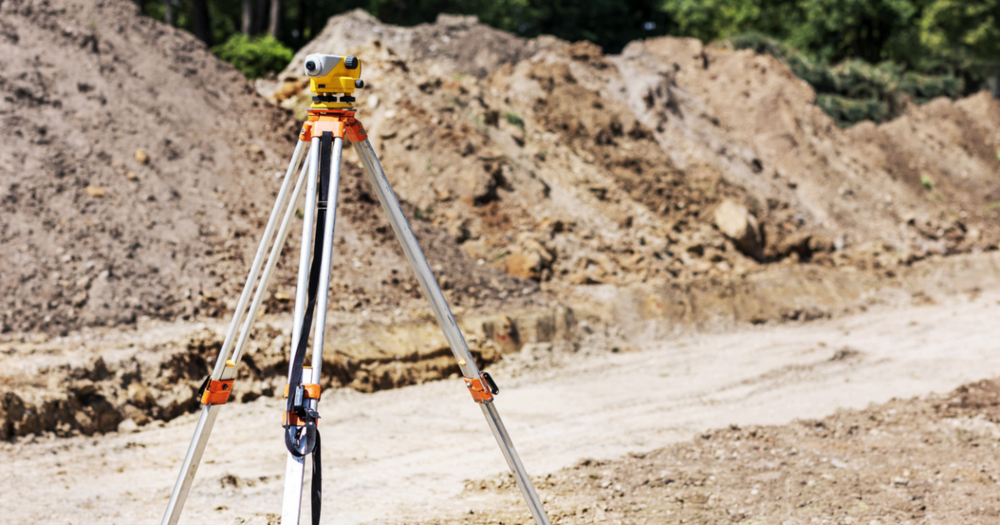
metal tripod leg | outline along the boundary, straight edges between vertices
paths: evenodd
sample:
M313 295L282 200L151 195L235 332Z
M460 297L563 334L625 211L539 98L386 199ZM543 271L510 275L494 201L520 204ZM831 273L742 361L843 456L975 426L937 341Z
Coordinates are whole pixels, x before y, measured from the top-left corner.
M320 383L322 368L322 353L324 341L336 214L343 138L335 137L333 141L330 178L328 192L324 197L328 206L323 227L323 252L312 257L321 257L312 354L312 375L308 380L315 385ZM306 213L296 299L296 311L292 347L293 351L298 348L300 337L307 337L309 327L301 326L305 310L309 259L309 246L307 232L311 235L316 203L316 176L311 174ZM305 464L305 459L288 453L286 469L281 521L282 525L298 525L300 520ZM318 153L312 164L311 173L318 173L320 161ZM313 150L320 151L319 138L313 138ZM316 408L317 400L311 400L312 408ZM295 362L293 355L290 359L290 365Z
M310 157L307 169L307 188L304 208L299 265L296 288L296 296L293 314L293 324L291 348L296 349L303 331L309 328L301 326L305 315L307 300L307 288L313 229L315 219L320 140L317 136L312 139L311 151L317 153ZM297 485L300 496L303 476L305 459L296 457L289 453L286 465L285 482L282 511L282 524L298 524L300 498L293 506L290 502L296 492L290 492L291 487ZM290 374L294 356L290 356Z
M368 139L353 143L369 179L387 216L407 258L457 360L464 377L479 380L481 374L425 257L400 207L399 203ZM536 491L532 484L495 407L491 400L480 403L484 414L509 466L513 472L531 513L537 525L551 525Z
M292 175L301 158L304 142L300 141L296 147L257 252L224 342L211 379L220 381L227 369L226 362L239 363L246 337L259 309L260 303L286 238L294 205L287 206L289 199L293 204L300 195L305 173L304 169L297 179L290 200L288 190L291 185ZM162 520L161 525L175 525L178 521L221 405L203 405L197 425ZM282 209L286 210L276 239L269 255L249 313L243 327L243 333L234 350L232 346L240 320L246 312L246 306L262 266L265 262L264 257ZM235 374L235 367L231 367L231 373Z

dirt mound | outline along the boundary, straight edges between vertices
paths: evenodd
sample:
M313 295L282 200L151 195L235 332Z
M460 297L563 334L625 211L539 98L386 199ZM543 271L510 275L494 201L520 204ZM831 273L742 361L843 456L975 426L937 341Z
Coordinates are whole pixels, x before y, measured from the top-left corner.
M713 170L681 172L653 139L652 132L602 89L618 77L592 45L553 42L527 60L503 65L483 81L462 70L463 64L455 62L446 68L459 73L444 77L431 74L379 38L358 45L332 40L310 45L302 53L339 48L365 57L365 79L374 89L361 94L361 117L399 193L407 196L428 220L443 227L472 258L509 274L559 288L576 284L645 282L652 278L694 277L739 268L745 273L753 261L743 256L712 225L711 211L724 197L743 195L740 189L723 184ZM288 107L302 108L309 101L293 63L281 76L286 84L266 93ZM355 23L351 16L345 21L333 18L325 34L339 35L339 24Z
M168 317L218 309L216 297L233 289L227 278L243 271L246 255L266 218L291 139L294 126L285 112L268 106L233 68L218 61L189 35L140 16L131 2L24 1L3 2L4 36L0 41L3 149L0 153L0 258L7 269L0 276L0 331L39 329L57 333L77 326L128 323L140 315Z
M986 95L909 107L904 117L880 126L864 124L843 131L815 105L815 93L773 57L709 48L691 39L662 38L633 43L619 56L606 56L594 44L510 38L507 54L472 60L455 49L473 37L489 43L503 37L467 18L442 17L437 23L404 29L385 25L360 12L332 18L321 36L302 50L277 83L258 85L272 100L301 111L308 99L298 65L311 52L355 53L366 58L365 75L373 89L360 94L362 117L396 184L432 222L443 226L469 255L501 271L543 283L543 288L570 292L579 284L675 283L710 278L736 283L776 262L803 262L893 276L899 267L927 257L996 248L996 150L1000 150L1000 130L991 117L1000 107Z
M661 38L629 44L617 62L626 78L630 106L643 122L657 129L657 138L682 168L706 162L716 168L728 182L747 189L765 211L765 235L779 248L782 238L794 238L811 231L823 232L843 247L856 248L854 257L871 266L879 244L887 242L903 261L976 249L995 249L998 240L995 204L1000 193L997 153L1000 149L999 105L986 92L957 102L942 98L923 106L910 105L902 117L884 124L863 123L843 131L815 105L816 93L775 58L747 50L737 52L707 47L692 39ZM671 91L677 112L654 103L656 91ZM784 218L771 216L785 207L792 212Z
M121 0L96 4L72 0L38 1L3 2L2 74L4 150L0 154L0 204L4 219L0 225L0 258L9 270L0 275L0 332L37 329L56 334L81 326L131 324L139 315L166 318L221 314L232 305L270 210L293 146L298 125L288 112L266 103L236 70L212 56L193 36L138 15L133 3ZM337 256L335 260L337 309L403 308L420 292L357 165L346 167ZM434 266L447 274L448 288L459 288L457 301L470 307L506 296L532 293L538 286L476 265L443 231L417 219L415 228ZM294 265L284 262L277 278L285 297L294 280ZM288 309L288 301L273 300L268 307ZM411 204L403 202L408 211L420 216ZM288 246L299 246L295 232Z
M434 24L395 28L357 11L331 19L321 36L302 50L282 76L257 86L284 106L302 108L301 57L315 51L353 52L365 57L368 88L361 96L362 116L435 267L458 304L485 307L548 288L563 296L580 284L674 283L708 278L736 282L778 260L887 271L931 255L995 248L998 237L994 201L1000 194L995 177L1000 107L986 96L914 107L896 121L841 130L815 106L812 90L772 57L708 48L692 40L665 38L633 43L619 56L605 56L593 44L519 38L484 26L471 18L443 16ZM294 139L294 119L256 96L236 71L212 57L193 37L138 16L129 2L22 1L4 3L3 66L5 150L0 156L2 258L13 270L0 277L2 330L63 332L75 326L128 323L143 315L165 318L221 313L229 306L256 243ZM338 256L335 309L394 311L420 295L348 150ZM283 263L276 298L290 295L291 267ZM289 302L273 299L267 307L287 310Z

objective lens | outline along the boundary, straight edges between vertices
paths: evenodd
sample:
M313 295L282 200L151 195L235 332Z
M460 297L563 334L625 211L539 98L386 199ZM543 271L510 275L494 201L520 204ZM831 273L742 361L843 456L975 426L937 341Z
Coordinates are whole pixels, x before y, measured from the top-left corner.
M315 62L311 61L307 61L309 62L306 62L305 67L307 71L313 71L315 70L317 66L316 66Z

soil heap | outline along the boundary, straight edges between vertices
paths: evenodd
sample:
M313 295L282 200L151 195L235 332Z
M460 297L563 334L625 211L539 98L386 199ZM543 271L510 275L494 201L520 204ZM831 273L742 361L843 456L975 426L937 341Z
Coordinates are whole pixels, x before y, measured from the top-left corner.
M53 430L61 434L105 432L124 420L170 419L197 406L197 389L222 339L217 330L186 327L127 333L140 317L184 320L229 314L274 199L309 95L300 71L304 56L314 52L356 54L365 60L359 112L433 269L484 363L533 343L577 348L581 337L625 338L622 313L680 322L718 317L756 321L824 315L799 304L822 294L862 301L889 278L911 291L950 268L976 284L997 271L992 257L906 268L921 259L997 248L999 105L986 94L910 107L896 121L841 129L815 105L815 93L775 58L671 37L635 42L615 57L586 42L568 43L548 36L528 41L485 26L470 17L441 16L436 23L407 28L387 26L360 10L332 18L321 35L299 52L286 71L253 87L235 69L213 57L195 37L140 16L129 0L9 0L0 4L0 114L5 147L0 152L0 280L0 352L12 357L9 374L0 378L0 437ZM344 154L330 321L342 336L329 343L329 385L368 391L446 377L455 371L449 352L421 310L420 291L349 147ZM261 324L246 356L244 401L279 391L286 366L288 319L277 315ZM294 224L267 311L287 311L293 291L298 224ZM65 338L28 342L32 329ZM77 330L106 325L115 330Z
M548 37L525 41L480 24L472 17L441 16L436 23L409 28L388 27L361 10L332 18L323 32L302 50L276 81L257 84L271 100L300 111L307 101L301 69L302 58L314 51L364 56L369 88L359 94L363 118L394 182L434 224L442 225L470 255L513 275L542 282L545 289L562 290L577 284L673 283L709 278L736 281L780 261L893 274L897 268L931 256L995 249L1000 179L996 178L1000 106L985 93L958 101L939 99L923 106L909 105L903 117L881 125L866 123L843 130L815 105L815 92L774 57L705 46L695 39L661 38L631 43L620 56L608 56L587 41L572 44Z
M274 173L284 170L282 157L292 146L288 115L260 100L237 70L217 60L191 36L139 15L131 2L25 1L3 2L0 53L4 149L0 153L0 257L6 269L0 277L0 331L37 329L58 332L81 325L112 325L133 322L138 315L170 317L218 309L217 300L235 269L241 273L252 244L268 215L270 195L279 187Z
M122 0L104 2L19 0L3 3L0 30L3 150L0 154L0 259L9 270L0 275L0 332L35 330L58 334L82 326L130 324L139 316L170 318L220 314L233 304L257 244L293 148L298 124L289 112L268 104L236 69L212 56L194 36L139 15L133 3ZM372 196L360 184L360 170L354 165L346 171L338 256L333 271L338 272L336 305L348 310L374 304L393 309L420 293ZM480 268L428 224L414 225L435 266L456 277L452 281L477 288L471 299L538 288L487 268ZM287 309L295 266L283 260L277 279L281 290L268 306ZM288 246L299 246L294 232Z

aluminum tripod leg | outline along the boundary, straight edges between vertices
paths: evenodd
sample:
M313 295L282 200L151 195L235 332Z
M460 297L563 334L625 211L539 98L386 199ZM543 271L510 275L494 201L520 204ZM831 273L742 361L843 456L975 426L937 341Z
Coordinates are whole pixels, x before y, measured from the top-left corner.
M479 379L480 372L426 259L400 207L399 203L368 139L354 144L369 179L387 216L407 258L457 360L464 376L470 379ZM480 404L491 429L515 477L532 515L537 525L550 525L547 515L492 401L488 401Z
M315 155L310 157L307 169L307 177L308 183L304 208L299 265L296 288L296 296L293 314L293 324L291 348L293 352L298 346L303 331L307 331L308 327L301 327L305 314L307 301L307 287L313 230L315 215L320 144L320 139L315 136L312 140L311 150ZM289 453L286 465L281 524L299 524L300 511L300 499L293 506L291 502L296 492L291 489L296 486L300 498L302 480L304 475L305 458L298 458ZM290 356L289 376L294 362L294 356Z
M333 138L332 157L330 163L331 172L327 195L323 196L328 206L323 226L323 252L312 257L321 257L312 357L312 375L308 380L315 385L320 383L322 368L322 353L324 341L332 259L333 243L337 205L343 138ZM285 525L298 525L301 517L301 503L305 466L305 459L288 453L283 498L281 523ZM306 221L310 226L304 226L302 252L297 289L295 327L300 327L305 310L308 275L309 251L306 229L312 230L310 220L313 216L307 207L306 214ZM293 334L292 350L298 349L300 337L308 337L308 327L302 326L297 335ZM318 173L320 160L318 153L312 164L313 173ZM315 207L315 188L311 188L312 199L307 202L307 206ZM313 142L315 151L320 151L317 137ZM310 176L310 184L316 184L316 176ZM316 409L316 401L311 399L312 407ZM290 360L290 368L295 359L293 355ZM301 305L302 317L298 314Z
M300 195L305 169L300 173L290 199L288 192L294 171L299 162L304 143L300 141L296 147L253 263L216 365L211 378L220 380L227 360L239 363L246 337L259 309L260 303L287 235L294 204L285 208L289 200L295 203ZM162 520L161 525L174 525L178 522L221 405L204 405L183 463ZM277 236L268 259L250 311L244 324L242 337L231 355L232 345L240 319L244 315L247 302L264 261L263 256L266 251L282 209L286 210Z

